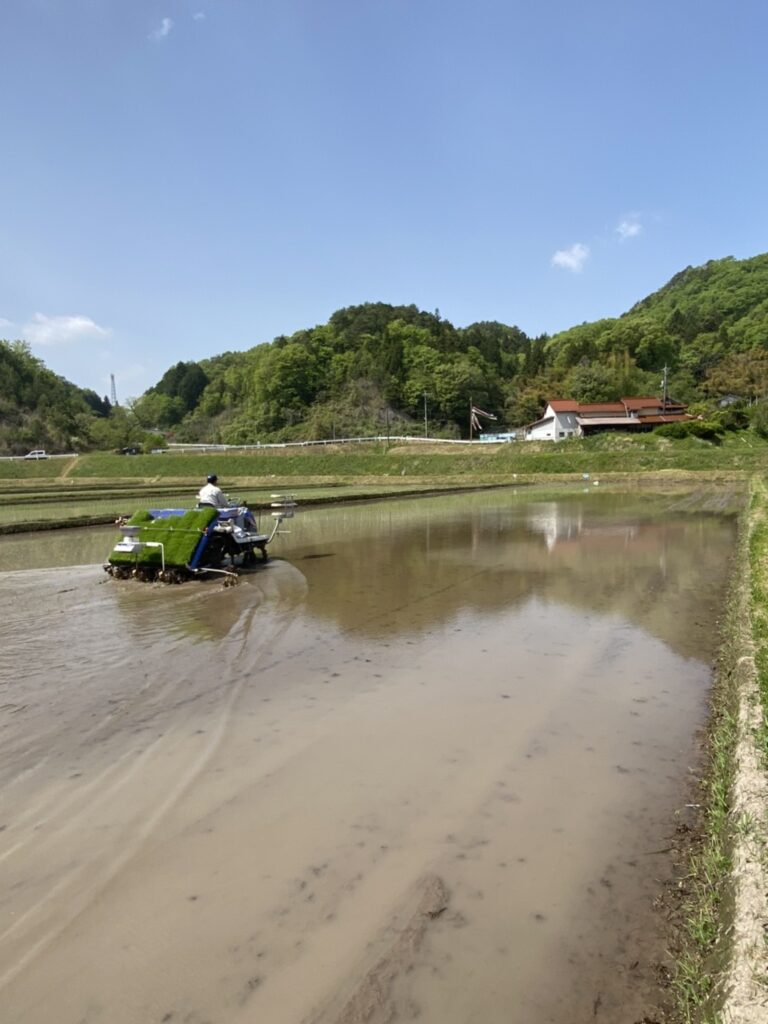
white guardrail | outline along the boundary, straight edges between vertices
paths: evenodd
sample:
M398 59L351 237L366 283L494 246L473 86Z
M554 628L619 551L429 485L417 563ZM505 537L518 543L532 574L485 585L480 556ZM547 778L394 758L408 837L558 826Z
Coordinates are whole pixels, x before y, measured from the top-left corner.
M154 454L164 454L176 452L200 452L251 451L265 449L334 445L379 442L407 442L454 445L474 445L481 442L507 443L506 439L493 442L493 438L479 438L467 440L424 437L417 435L376 435L378 436L357 437L304 441L242 445L169 443L166 448L153 450Z
M45 461L48 459L57 459L77 457L79 453L73 452L71 453L49 454L45 456L33 459L29 458L25 455L13 456L0 456L0 460L5 461Z
M321 446L383 442L392 443L397 442L420 443L452 445L475 445L479 443L511 443L511 438L479 437L472 440L425 437L418 435L379 435L375 436L340 438L290 442L234 445L205 443L170 443L164 448L151 449L151 454L165 454L191 452L217 452L256 451L266 449L302 448L312 446ZM57 459L77 457L78 453L49 454L38 460L28 460L26 456L0 456L0 461L45 461L45 459Z

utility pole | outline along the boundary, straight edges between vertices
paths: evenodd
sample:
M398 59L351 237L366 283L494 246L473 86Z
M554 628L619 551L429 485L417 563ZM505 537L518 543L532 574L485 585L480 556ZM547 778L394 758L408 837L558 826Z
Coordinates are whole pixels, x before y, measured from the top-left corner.
M427 402L427 393L426 391L423 392L424 408L424 435L426 439L428 436L428 425Z
M662 396L662 413L666 413L669 398L668 393L668 367L665 365L663 369L662 387L663 391Z

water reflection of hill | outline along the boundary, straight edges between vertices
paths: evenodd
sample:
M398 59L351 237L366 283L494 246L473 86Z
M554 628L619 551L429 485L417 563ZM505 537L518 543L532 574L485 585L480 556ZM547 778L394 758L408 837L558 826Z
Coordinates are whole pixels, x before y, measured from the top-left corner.
M416 633L454 623L466 613L493 615L534 598L546 604L555 631L559 604L625 618L663 640L681 655L707 658L714 652L714 622L722 602L728 554L734 542L735 524L726 517L693 514L660 516L658 507L639 508L636 499L550 501L525 504L486 495L481 501L435 500L337 511L336 519L317 517L310 530L319 540L307 543L290 556L308 579L307 609L320 619L333 620L340 629L378 636L404 632L402 610L407 609L405 633ZM302 524L302 534L310 527L308 518Z

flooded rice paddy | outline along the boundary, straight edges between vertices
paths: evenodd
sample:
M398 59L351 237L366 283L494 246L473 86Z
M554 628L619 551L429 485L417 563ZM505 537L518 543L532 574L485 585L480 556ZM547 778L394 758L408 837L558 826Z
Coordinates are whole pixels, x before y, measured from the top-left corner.
M592 1020L632 1024L654 1011L656 961L664 959L663 923L651 906L670 870L670 837L691 799L728 563L735 536L734 520L665 499L605 495L593 490L550 501L508 491L306 511L295 518L276 559L227 590L216 582L170 587L111 581L99 567L115 536L112 529L0 538L0 1002L3 1021L30 1024L242 1024L351 1024L417 1020L431 1024L562 1024Z

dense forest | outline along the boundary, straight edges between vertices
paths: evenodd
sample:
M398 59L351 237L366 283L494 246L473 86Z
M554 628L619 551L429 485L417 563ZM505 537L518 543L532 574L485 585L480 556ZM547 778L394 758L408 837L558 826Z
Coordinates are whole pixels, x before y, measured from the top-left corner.
M175 440L244 443L420 431L426 406L431 435L466 437L470 402L497 415L499 423L514 428L538 417L548 397L570 397L583 402L612 400L628 394L659 394L662 367L669 367L670 394L712 420L724 398L750 409L768 395L768 257L767 253L747 260L723 259L685 270L620 317L585 323L555 335L528 338L518 327L483 321L458 329L439 315L408 306L368 303L339 310L326 323L238 352L228 352L200 362L179 362L128 408L109 409L107 402L56 377L31 357L23 343L0 343L0 394L3 447L65 443L66 433L78 447L120 447L160 433Z
M28 347L23 341L9 342L0 340L0 449L11 454L23 453L35 447L69 452L75 447L97 447L99 443L99 428L108 424L112 410L108 399L99 397L95 392L81 389L50 371L41 361L32 356Z

